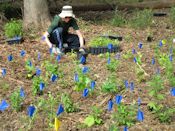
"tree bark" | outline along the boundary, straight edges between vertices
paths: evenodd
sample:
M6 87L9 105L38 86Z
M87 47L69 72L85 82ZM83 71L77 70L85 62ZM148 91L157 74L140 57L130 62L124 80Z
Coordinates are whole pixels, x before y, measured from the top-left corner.
M48 8L47 0L24 0L24 8L23 25L24 29L39 28L45 28L43 29L47 28L47 27L50 22L50 16Z

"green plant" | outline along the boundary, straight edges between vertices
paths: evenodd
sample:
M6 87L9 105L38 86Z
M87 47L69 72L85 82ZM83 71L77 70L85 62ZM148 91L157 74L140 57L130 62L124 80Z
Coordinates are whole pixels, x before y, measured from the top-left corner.
M101 109L96 107L97 106L92 107L92 113L86 117L84 121L82 122L89 127L93 126L94 125L98 125L102 124L102 119L100 118L102 111Z
M104 92L111 93L115 93L119 91L119 88L116 86L120 86L118 85L117 84L116 76L114 75L110 75L112 76L109 76L105 82L103 84L101 88L102 91Z
M170 123L171 121L171 119L173 115L174 112L175 114L175 109L173 108L166 107L161 104L159 104L155 102L151 102L149 103L148 104L148 108L151 112L152 110L153 115L154 113L157 119L158 117L158 120L162 123Z
M160 100L164 99L164 95L159 93L161 92L160 91L164 89L163 82L163 81L160 75L158 74L157 74L153 76L151 80L151 81L148 82L148 84L150 88L149 94L150 96L155 98L157 101L157 99Z
M34 95L39 94L43 93L42 92L40 89L40 83L44 83L44 81L42 77L41 76L37 77L39 76L34 76L32 80L32 91Z
M122 14L121 12L117 11L115 11L115 13L113 17L110 21L111 25L120 27L124 25L125 23L126 25L126 20Z
M17 36L22 36L22 21L20 20L11 20L10 22L6 23L4 27L5 33L5 35L9 38L11 38Z
M106 66L108 70L112 72L116 71L116 70L118 67L120 63L120 61L115 59L111 59L109 64L108 62Z
M27 60L25 63L25 68L27 72L27 78L29 78L29 79L33 77L35 71L35 67L32 65L30 60Z
M116 122L116 126L126 126L130 127L130 126L134 125L134 124L136 121L136 116L135 118L136 114L136 105L129 105L119 104L117 107L117 112L114 112L112 115L113 120Z
M11 96L10 95L11 104L12 108L17 111L17 112L21 110L23 100L24 100L20 95L20 90L16 90L18 91L13 92Z
M144 9L143 11L139 11L137 10L135 15L134 16L130 21L129 24L130 22L131 27L136 28L142 28L149 27L152 23L153 14L152 16L152 10L148 9Z
M65 93L63 95L62 93L61 102L63 103L65 111L68 113L71 113L76 111L77 109L73 103L69 95Z
M126 59L134 58L134 57L131 51L129 50L123 54L122 56L125 60Z
M119 45L119 41L117 40L113 40L103 37L98 37L91 39L91 40L89 44L91 47L105 46L106 46L110 43L112 43L114 45Z
M75 82L75 88L73 88L77 91L81 91L88 87L91 81L91 79L89 78L87 73L83 73L81 68L77 68L77 71L76 71L78 75L78 78L79 80Z

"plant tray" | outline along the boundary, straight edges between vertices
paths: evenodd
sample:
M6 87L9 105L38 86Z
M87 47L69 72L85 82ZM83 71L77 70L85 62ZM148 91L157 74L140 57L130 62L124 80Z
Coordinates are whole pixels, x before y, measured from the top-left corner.
M166 16L167 14L168 13L159 12L155 12L154 14L153 12L153 16L161 17L162 16Z
M102 46L100 47L90 47L89 49L89 53L93 55L97 55L107 53L107 52L112 53L120 52L121 50L119 46L114 46L110 51L107 46L103 47Z
M22 37L12 37L14 38L8 39L5 41L9 44L20 44L22 41Z

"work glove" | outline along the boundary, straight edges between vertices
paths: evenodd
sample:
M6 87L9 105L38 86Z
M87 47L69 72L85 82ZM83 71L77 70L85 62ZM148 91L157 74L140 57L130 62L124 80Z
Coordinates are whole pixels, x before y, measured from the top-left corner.
M53 47L52 49L52 53L60 55L63 55L63 52L61 51L62 50L56 47Z

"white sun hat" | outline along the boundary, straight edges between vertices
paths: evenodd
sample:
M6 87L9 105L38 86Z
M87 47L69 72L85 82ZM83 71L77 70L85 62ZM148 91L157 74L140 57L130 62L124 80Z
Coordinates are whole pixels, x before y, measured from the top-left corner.
M61 13L58 15L62 18L69 17L71 17L75 18L75 15L73 13L72 6L66 5L67 6L63 6L62 9Z

